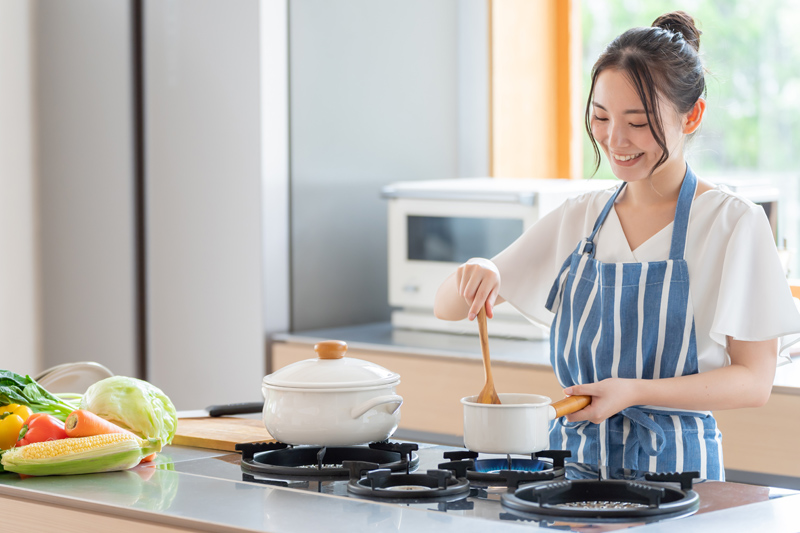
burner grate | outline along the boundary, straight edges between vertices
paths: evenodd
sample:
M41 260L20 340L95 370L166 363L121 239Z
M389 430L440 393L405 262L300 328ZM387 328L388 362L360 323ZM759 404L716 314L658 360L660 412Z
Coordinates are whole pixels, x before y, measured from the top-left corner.
M529 482L549 480L563 477L565 472L565 459L571 455L569 451L557 450L551 450L534 453L529 457L497 457L481 458L477 452L457 450L443 453L444 458L451 461L438 464L440 469L449 469L455 472L457 476L465 477L471 482L500 484L505 485L510 478Z
M624 480L573 480L524 485L518 488L519 482L509 482L509 492L501 497L502 505L508 509L528 515L569 517L583 519L640 519L650 517L663 518L667 515L683 516L696 512L699 507L699 496L692 489L692 479L700 475L696 472L669 474L650 474L646 476L647 482ZM663 482L677 482L681 484L680 490Z
M269 476L290 479L302 478L317 479L349 479L350 472L346 464L355 461L364 462L375 468L386 468L395 472L411 472L419 465L419 458L415 451L418 445L407 443L377 443L366 446L325 447L321 446L303 446L291 447L285 443L251 443L237 444L236 449L242 452L241 466L242 470Z
M427 499L466 495L470 492L469 482L463 478L457 478L452 471L435 469L429 470L425 473L393 473L388 469L379 469L368 471L364 477L357 477L358 469L353 469L353 474L347 488L348 492L360 496L375 498L398 499Z

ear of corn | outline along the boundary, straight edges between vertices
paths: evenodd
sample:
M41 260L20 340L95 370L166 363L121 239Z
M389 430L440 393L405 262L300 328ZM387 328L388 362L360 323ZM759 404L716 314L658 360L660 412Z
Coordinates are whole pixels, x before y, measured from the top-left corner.
M33 476L81 474L123 470L136 466L143 458L152 453L161 451L161 439L141 439L135 435L123 434L106 434L96 436L55 440L30 444L9 450L3 454L1 462L5 470Z

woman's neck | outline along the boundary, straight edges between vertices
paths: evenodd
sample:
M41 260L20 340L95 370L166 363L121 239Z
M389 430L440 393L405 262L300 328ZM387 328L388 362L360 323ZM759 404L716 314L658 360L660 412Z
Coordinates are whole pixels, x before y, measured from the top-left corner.
M645 208L657 206L661 204L670 204L674 205L677 201L687 168L685 160L680 158L659 167L653 175L643 179L628 183L620 201L632 206Z

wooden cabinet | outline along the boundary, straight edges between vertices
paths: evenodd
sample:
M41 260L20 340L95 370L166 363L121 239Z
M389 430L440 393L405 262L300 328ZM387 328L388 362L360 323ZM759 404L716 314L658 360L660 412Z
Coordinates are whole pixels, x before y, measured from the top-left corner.
M3 517L1 531L24 531L32 533L48 533L52 532L67 533L106 533L110 531L117 533L191 533L198 530L175 526L163 525L147 521L142 521L128 517L113 516L84 508L68 508L51 501L35 501L3 495L0 498L0 513Z
M758 408L717 411L713 414L723 435L723 448L725 468L785 476L800 477L800 447L800 393L778 392L774 390L766 406Z
M459 436L463 434L461 398L479 393L485 382L481 360L477 359L354 349L348 349L348 356L368 360L401 374L401 382L396 392L404 397L400 428L404 430ZM800 461L797 454L797 444L800 440L800 396L781 387L783 392L774 391L766 406L756 409L743 409L715 412L723 437L725 467L729 469L786 476L800 477ZM497 391L543 394L555 400L564 396L551 368L529 364L492 361L492 367ZM288 364L315 356L312 346L304 343L280 342L273 345L272 371Z

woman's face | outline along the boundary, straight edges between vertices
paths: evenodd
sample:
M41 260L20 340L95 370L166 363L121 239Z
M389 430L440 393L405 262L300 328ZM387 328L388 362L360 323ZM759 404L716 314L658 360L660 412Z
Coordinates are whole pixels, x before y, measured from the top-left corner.
M591 118L592 133L604 152L616 177L627 182L634 182L648 177L651 170L661 157L663 152L656 142L650 129L642 102L623 71L613 69L601 71L596 80ZM667 146L670 152L669 159L653 173L653 178L672 172L680 172L681 178L684 172L682 143L684 136L681 118L670 103L660 98L658 102Z

